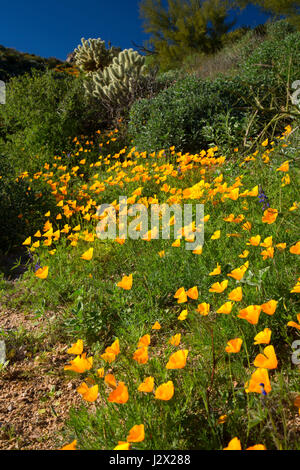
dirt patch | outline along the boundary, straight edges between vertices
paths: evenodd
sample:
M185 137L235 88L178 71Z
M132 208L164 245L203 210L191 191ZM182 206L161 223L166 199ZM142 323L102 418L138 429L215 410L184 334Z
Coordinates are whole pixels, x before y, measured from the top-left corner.
M0 306L0 328L6 330L12 330L17 329L21 326L28 331L33 331L40 327L36 321L34 316L23 313L16 309L5 309Z
M0 450L29 450L58 449L64 444L59 433L68 417L70 407L82 404L82 399L75 389L80 383L80 378L70 381L64 371L64 366L69 362L70 356L66 353L67 345L58 343L50 346L45 338L38 346L37 351L33 355L27 345L18 345L11 360L8 352L9 364L0 374ZM40 320L37 324L36 319L16 310L0 309L0 329L5 332L17 329L21 325L26 335L33 335L39 333L46 328Z

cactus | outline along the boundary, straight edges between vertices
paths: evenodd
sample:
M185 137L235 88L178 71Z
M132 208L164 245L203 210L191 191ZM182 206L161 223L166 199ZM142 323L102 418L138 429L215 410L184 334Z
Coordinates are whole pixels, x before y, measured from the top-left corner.
M100 70L102 70L109 65L110 65L114 57L120 52L120 48L111 47L108 49L106 49L105 42L100 39L91 39L85 40L83 37L81 40L82 44L77 47L74 51L74 61L77 66L83 71L90 75L91 74Z
M112 63L102 70L100 70L92 74L92 81L86 82L85 86L87 94L91 94L95 97L108 101L115 104L124 104L128 99L128 97L132 91L134 82L141 79L146 69L145 62L145 58L132 49L127 49L120 52L118 56L113 58Z

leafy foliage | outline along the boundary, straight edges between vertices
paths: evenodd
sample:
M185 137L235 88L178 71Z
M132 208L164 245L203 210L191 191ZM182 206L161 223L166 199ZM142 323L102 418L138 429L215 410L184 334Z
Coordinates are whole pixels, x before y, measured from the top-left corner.
M85 97L82 79L73 77L67 74L59 74L54 71L40 72L34 71L32 75L26 74L21 77L14 78L8 83L6 93L6 104L0 106L0 121L2 121L2 152L9 157L19 171L23 169L25 164L27 168L38 166L37 159L43 160L47 155L70 150L71 146L70 140L80 133L98 128L101 123L101 109L90 106L88 101Z
M228 22L228 16L226 6L226 2L219 0L214 1L208 0L203 1L193 0L177 1L179 0L168 0L166 8L160 0L143 0L140 5L140 9L141 15L144 20L144 26L145 32L151 35L148 43L155 55L154 59L160 66L162 70L178 67L186 55L196 52L212 53L221 48L223 39L225 35L230 29L235 22Z

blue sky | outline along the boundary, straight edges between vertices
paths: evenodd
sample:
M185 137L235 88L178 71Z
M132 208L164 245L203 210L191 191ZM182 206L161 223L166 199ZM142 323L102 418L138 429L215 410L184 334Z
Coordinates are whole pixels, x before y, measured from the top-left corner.
M111 41L112 45L126 48L133 47L131 41L141 45L148 38L142 27L142 21L139 17L139 0L91 0L87 1L79 0L10 0L2 3L1 12L0 44L6 47L12 47L20 51L32 53L45 57L55 57L64 60L69 52L73 51L83 37L87 39L100 37L107 42ZM259 12L255 7L249 6L241 15L237 16L238 21L237 25L244 25L255 26L266 21L267 17Z

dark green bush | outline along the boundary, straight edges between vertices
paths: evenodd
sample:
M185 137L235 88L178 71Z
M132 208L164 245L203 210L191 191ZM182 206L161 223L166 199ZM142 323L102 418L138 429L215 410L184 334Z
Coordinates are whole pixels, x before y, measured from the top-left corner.
M241 103L240 94L244 92L243 85L238 78L230 79L217 79L213 81L198 79L194 77L189 77L178 81L171 87L163 91L151 100L138 100L131 109L129 127L129 133L133 136L135 144L139 150L153 151L175 145L177 150L194 151L207 147L214 142L207 136L207 126L214 126L216 120L221 114L225 115L230 111L233 123L242 123L245 117L244 111L238 107Z

